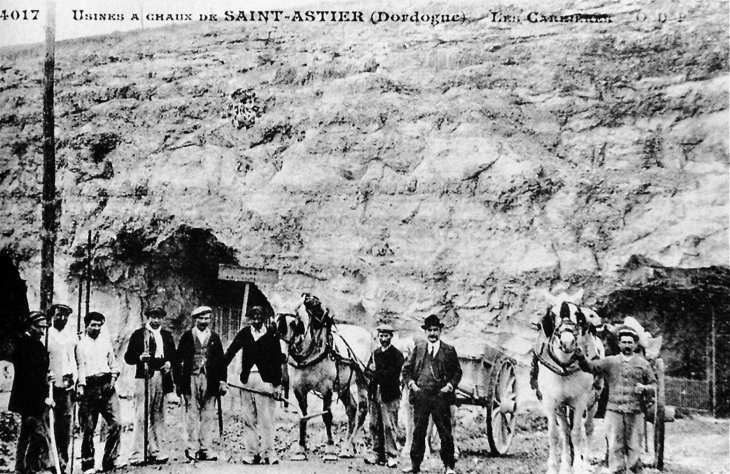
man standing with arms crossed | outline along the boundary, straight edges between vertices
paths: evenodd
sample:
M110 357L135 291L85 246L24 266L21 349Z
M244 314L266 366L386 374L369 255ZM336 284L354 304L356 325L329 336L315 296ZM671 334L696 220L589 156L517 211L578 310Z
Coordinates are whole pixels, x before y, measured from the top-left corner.
M270 396L245 391L241 391L242 418L243 416L245 449L242 461L246 464L277 464L279 461L275 454L273 443L273 430L276 399L281 397L282 365L284 361L280 339L275 330L265 325L265 317L261 307L255 306L247 313L252 323L239 331L226 352L226 365L230 363L238 351L242 349L242 356L240 380L245 388L255 391L270 394Z
M403 473L418 473L424 456L429 417L433 417L441 442L440 456L445 468L446 474L454 474L455 461L452 428L451 405L455 403L455 390L461 380L462 372L456 351L454 347L440 341L441 333L444 326L436 315L429 315L422 326L427 336L427 342L417 344L405 363L402 372L404 382L411 390L410 402L414 407L414 429L412 446L410 455L411 466L403 469Z
M215 461L218 457L209 451L214 433L215 403L227 390L227 373L222 344L219 335L210 329L211 307L201 306L192 311L191 315L194 321L194 327L183 334L179 343L175 368L175 377L178 395L182 395L186 414L187 445L185 451L186 458L191 461Z
M373 351L366 370L371 371L371 377L368 391L370 402L370 429L373 445L373 453L371 457L365 459L366 464L380 464L393 468L397 466L398 452L396 440L397 417L400 401L400 375L404 360L403 354L391 344L394 328L387 324L381 324L377 329L380 346Z
M168 456L159 454L165 422L165 395L174 391L172 369L175 358L175 348L173 336L170 332L162 328L162 320L166 315L164 308L152 307L143 312L147 320L146 324L132 333L124 358L127 364L136 366L134 443L130 461L133 465L151 464L162 464L168 461ZM145 420L145 400L146 396L148 405L148 420ZM145 395L145 375L148 379L148 393ZM148 436L148 447L144 446L146 428ZM145 460L145 454L150 457Z
M54 377L53 395L54 407L54 432L61 470L66 473L69 457L69 445L71 436L73 407L72 394L74 387L76 372L75 348L79 338L70 330L65 330L70 315L73 311L69 306L62 304L53 304L48 312L52 325L48 330L48 349L50 361L50 370Z
M107 424L107 433L102 462L102 471L108 472L125 466L117 463L119 453L121 432L119 401L115 386L120 372L110 340L106 337L100 337L101 329L105 321L105 316L98 312L90 312L84 319L86 334L78 343L76 351L79 378L78 387L80 422L83 433L81 452L83 473L94 473L95 456L94 437L99 415L103 417Z

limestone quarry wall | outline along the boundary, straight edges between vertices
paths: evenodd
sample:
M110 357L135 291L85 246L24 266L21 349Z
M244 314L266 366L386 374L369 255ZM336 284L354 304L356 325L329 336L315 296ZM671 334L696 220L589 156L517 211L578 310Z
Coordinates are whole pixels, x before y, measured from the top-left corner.
M174 327L185 328L189 311L199 304L215 304L215 269L220 262L279 270L279 282L260 286L275 309L285 312L306 291L316 294L341 320L373 327L380 321L393 322L399 330L417 330L422 318L437 310L448 317L448 338L465 346L490 343L524 360L534 337L530 323L547 305L536 290L569 291L585 288L587 304L596 304L619 286L618 271L636 254L670 267L693 268L728 265L728 2L684 2L681 17L665 1L556 3L553 10L612 14L612 23L509 24L492 22L491 10L515 8L467 2L455 4L469 21L435 27L412 24L345 24L321 25L202 23L64 42L56 48L56 147L59 222L55 272L56 297L74 306L89 230L94 235L92 307L109 315L109 331L120 349L140 320L140 310L152 303L166 305ZM0 248L11 254L29 283L31 307L39 305L41 166L41 48L2 52L0 72ZM248 88L258 109L251 127L233 125L231 93ZM445 4L420 4L443 9Z

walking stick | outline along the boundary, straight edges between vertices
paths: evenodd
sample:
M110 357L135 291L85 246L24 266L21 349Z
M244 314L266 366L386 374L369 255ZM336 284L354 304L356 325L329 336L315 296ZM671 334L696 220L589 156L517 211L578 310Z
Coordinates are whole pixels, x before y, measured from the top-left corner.
M148 433L149 429L149 361L145 361L144 364L144 464L147 465L149 458L149 437ZM144 352L149 353L149 342L146 328L143 327L144 343Z
M222 442L223 432L223 428L222 407L221 396L219 392L216 398L217 398L217 406L218 422L219 432L220 442Z

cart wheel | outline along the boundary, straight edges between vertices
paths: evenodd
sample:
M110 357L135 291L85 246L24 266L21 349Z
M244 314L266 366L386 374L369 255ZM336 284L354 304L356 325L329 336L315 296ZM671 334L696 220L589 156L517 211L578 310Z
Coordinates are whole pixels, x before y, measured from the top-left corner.
M654 418L654 443L655 465L656 469L663 470L664 454L665 428L665 379L663 358L657 358L655 366L657 381L657 385L656 404Z
M487 399L487 428L488 440L491 452L496 455L504 455L508 451L514 434L516 422L516 386L515 363L511 358L501 358L494 366L490 376L489 395Z

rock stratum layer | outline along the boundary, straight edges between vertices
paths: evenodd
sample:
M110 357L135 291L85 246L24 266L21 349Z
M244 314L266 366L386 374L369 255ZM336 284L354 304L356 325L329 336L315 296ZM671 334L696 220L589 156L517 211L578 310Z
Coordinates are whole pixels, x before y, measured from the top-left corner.
M56 50L56 126L59 211L55 283L57 298L74 302L89 229L94 235L92 306L105 309L119 345L139 322L140 309L151 303L164 304L181 327L193 306L217 303L215 267L223 263L279 270L279 282L259 285L276 310L285 310L304 290L318 295L340 320L373 327L379 321L394 322L399 329L417 329L422 317L437 310L446 316L452 341L494 344L517 356L526 354L534 336L528 325L547 303L535 292L585 289L589 303L597 304L620 285L620 271L634 254L668 267L693 268L728 265L728 2L683 2L682 11L659 8L654 2L566 2L546 13L610 13L612 23L496 23L492 11L515 12L514 7L463 3L402 5L402 11L463 11L466 22L433 27L422 24L199 23L60 43ZM42 49L4 51L0 76L0 196L0 248L12 255L32 288L31 302L39 300L42 154ZM253 126L237 128L231 120L232 92L248 88L255 106Z

